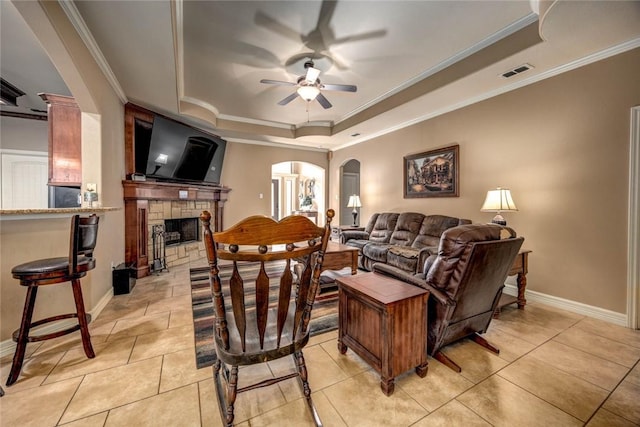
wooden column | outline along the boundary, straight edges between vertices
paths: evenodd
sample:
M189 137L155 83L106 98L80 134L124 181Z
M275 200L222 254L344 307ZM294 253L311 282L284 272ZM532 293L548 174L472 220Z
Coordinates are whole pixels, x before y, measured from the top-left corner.
M40 97L47 103L49 128L48 132L49 160L49 175L48 184L55 186L80 186L82 181L81 156L81 111L73 97L40 93Z

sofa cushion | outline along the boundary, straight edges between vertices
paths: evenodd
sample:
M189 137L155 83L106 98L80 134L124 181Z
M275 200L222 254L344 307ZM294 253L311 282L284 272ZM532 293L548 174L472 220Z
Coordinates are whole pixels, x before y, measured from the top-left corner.
M368 235L370 234L374 227L378 217L381 214L377 213L374 213L370 218L365 227L365 230L364 230L367 234Z
M417 259L419 254L419 250L415 248L411 247L403 246L390 246L389 249L389 253L398 256L406 258L413 258Z
M388 251L386 262L387 264L398 268L404 271L415 272L417 267L419 250L411 247L403 246L391 246Z
M384 243L388 243L391 237L392 233L396 226L397 221L399 214L397 213L380 213L376 219L373 229L371 230L369 240L372 242Z
M390 244L402 246L410 246L413 242L419 232L425 216L424 214L413 212L403 212L398 217L397 222L389 241Z
M390 246L389 244L377 243L371 242L362 247L362 254L366 257L373 262L387 262L387 253Z
M465 223L470 223L470 221L442 215L428 215L424 217L418 234L411 245L416 248L429 247L437 247L439 244L441 235L448 229Z

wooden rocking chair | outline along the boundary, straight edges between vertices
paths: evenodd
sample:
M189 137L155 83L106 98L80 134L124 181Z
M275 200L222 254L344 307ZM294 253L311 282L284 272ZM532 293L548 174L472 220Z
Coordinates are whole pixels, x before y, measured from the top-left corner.
M210 227L211 214L205 210L202 214L203 234L210 271L210 280L216 319L214 333L217 358L214 368L214 379L223 425L233 426L235 401L238 393L272 385L291 378L298 377L315 425L322 425L312 401L302 349L308 343L310 315L318 288L324 254L331 231L330 224L335 212L329 209L325 227L318 227L306 217L293 215L278 222L263 216L250 216L225 231L212 233ZM280 377L266 379L258 383L238 388L239 366L262 363L293 355L297 371ZM232 261L232 271L229 280L221 279L219 260Z

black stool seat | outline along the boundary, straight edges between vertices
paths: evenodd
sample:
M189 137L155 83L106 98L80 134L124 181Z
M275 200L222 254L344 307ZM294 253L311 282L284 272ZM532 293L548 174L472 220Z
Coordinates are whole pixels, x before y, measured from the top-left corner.
M47 275L50 280L58 277L62 277L66 278L70 276L69 269L69 257L58 257L56 258L50 258L27 262L19 265L12 268L12 273L13 277L22 281L26 281L43 280L42 275ZM95 268L95 259L83 256L78 259L77 264L78 275L81 277L85 275L87 271ZM45 284L40 282L40 285ZM70 281L68 279L63 281Z
M88 330L89 316L85 311L80 281L91 269L95 268L95 260L93 254L97 239L98 217L94 215L82 218L78 215L72 216L69 256L43 259L27 262L11 268L13 277L19 280L21 285L27 287L27 294L20 328L12 333L12 337L17 344L9 377L6 384L10 386L18 379L23 362L27 343L55 338L64 335L80 330L85 353L89 359L95 357ZM48 317L37 321L31 322L37 293L38 286L57 284L71 282L77 312ZM79 323L65 329L46 334L30 336L29 332L31 328L68 318L77 318Z

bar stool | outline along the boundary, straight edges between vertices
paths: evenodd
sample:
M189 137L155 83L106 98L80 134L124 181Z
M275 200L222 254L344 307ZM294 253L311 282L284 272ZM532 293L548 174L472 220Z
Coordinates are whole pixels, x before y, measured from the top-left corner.
M13 333L13 339L17 344L10 373L6 385L10 386L16 381L21 371L27 343L51 339L80 330L85 354L90 358L96 357L91 344L88 328L88 316L85 311L81 287L80 278L86 276L87 272L95 268L95 260L92 255L96 244L99 218L95 214L88 217L73 216L71 220L70 245L68 257L42 259L25 263L12 268L12 276L20 281L20 285L27 287L27 294L20 328ZM50 285L71 282L76 306L76 313L64 314L50 317L31 323L38 286ZM67 318L78 318L78 324L63 330L41 335L29 336L30 328Z

